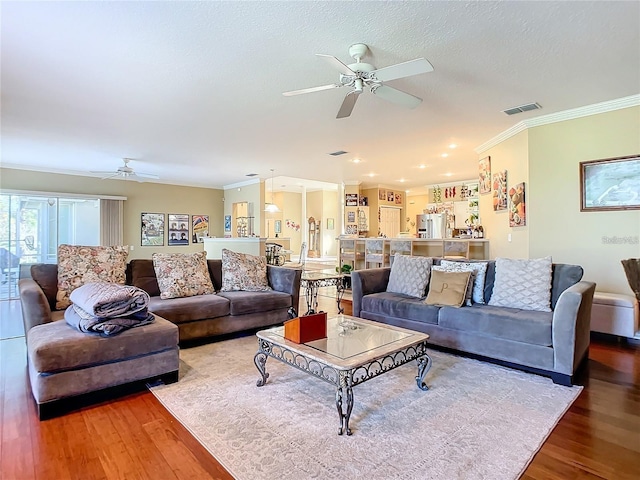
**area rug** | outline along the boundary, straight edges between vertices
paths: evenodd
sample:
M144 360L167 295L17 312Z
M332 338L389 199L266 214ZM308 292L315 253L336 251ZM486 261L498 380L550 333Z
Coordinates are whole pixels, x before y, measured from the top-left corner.
M354 387L355 402L351 419L352 436L339 436L334 387L271 358L267 360L268 383L262 387L255 386L259 376L252 359L258 347L255 335L181 350L180 378L177 383L150 387L156 397L210 452L233 476L240 480L279 479L433 479L514 479L519 477L558 421L580 393L581 387L564 387L553 384L550 379L432 350L433 367L425 378L430 390L422 392L415 383L416 365L408 364Z

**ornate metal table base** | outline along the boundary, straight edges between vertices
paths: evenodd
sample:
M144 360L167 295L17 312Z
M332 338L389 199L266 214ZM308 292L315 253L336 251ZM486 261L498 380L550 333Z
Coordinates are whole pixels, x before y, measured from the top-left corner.
M428 386L424 382L424 378L431 367L432 361L426 351L427 345L426 341L417 344L400 350L349 369L340 369L328 364L259 337L258 342L258 351L253 360L261 376L257 383L258 388L266 384L269 375L266 371L266 358L271 357L336 386L336 406L338 411L340 423L338 434L351 435L349 421L354 402L353 386L357 385L412 361L417 360L418 365L417 386L424 391L428 390Z
M341 315L345 310L341 307L341 303L345 290L343 278L344 277L337 275L324 278L317 278L301 279L301 285L305 290L305 298L308 308L306 315L317 313L318 305L318 289L323 287L336 286L336 297L338 312Z

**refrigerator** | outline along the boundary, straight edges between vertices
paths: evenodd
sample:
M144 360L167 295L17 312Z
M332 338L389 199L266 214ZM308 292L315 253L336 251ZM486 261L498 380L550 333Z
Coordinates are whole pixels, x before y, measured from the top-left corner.
M441 239L445 238L446 228L446 214L417 214L416 225L418 238Z

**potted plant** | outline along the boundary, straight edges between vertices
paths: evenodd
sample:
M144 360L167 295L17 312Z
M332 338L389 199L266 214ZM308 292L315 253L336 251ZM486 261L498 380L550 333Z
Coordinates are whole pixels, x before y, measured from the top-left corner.
M344 275L343 280L344 289L345 288L351 288L351 279L350 274L353 268L350 264L344 264L340 267L336 267L336 272Z

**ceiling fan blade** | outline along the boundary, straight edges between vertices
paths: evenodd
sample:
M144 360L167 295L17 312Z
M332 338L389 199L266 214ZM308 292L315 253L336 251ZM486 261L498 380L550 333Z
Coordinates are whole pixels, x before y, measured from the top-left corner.
M419 74L432 72L434 70L432 65L425 58L421 58L410 61L382 68L372 72L379 81L387 81Z
M102 177L101 176L101 180L110 179L117 177L119 177L122 175L119 173L110 173L109 175L109 172L97 172L95 173L107 174L106 176Z
M160 178L158 175L154 174L146 173L136 172L131 175L133 175L144 178L154 179L158 179Z
M330 84L332 85L327 85L291 91L285 92L282 94L285 96L291 96L309 93L341 87L343 85L334 84Z
M352 112L360 92L350 91L345 97L336 118L342 118L349 117Z
M374 94L386 100L411 109L417 107L422 101L422 99L388 86L383 85L371 90Z
M320 54L315 55L323 59L328 63L334 68L338 70L341 73L345 75L355 75L355 73L345 64L335 57L330 55Z

